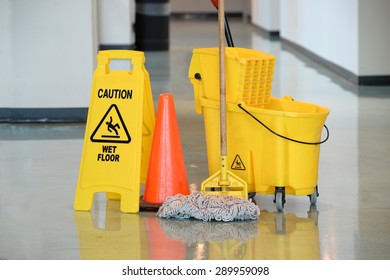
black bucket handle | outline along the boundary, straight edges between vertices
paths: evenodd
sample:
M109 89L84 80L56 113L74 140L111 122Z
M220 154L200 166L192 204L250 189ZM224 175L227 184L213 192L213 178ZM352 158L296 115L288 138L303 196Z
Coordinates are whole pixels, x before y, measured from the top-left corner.
M327 135L325 139L319 142L307 142L294 139L284 136L274 131L257 118L252 114L244 108L243 108L241 104L238 104L238 107L250 116L259 123L265 128L272 133L277 136L290 141L302 144L311 145L317 145L325 143L329 138L329 130L325 124L324 123L324 127L326 130Z

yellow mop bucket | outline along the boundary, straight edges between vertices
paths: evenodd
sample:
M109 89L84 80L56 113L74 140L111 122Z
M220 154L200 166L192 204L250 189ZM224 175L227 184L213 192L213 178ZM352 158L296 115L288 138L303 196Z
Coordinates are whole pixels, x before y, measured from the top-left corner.
M227 143L229 152L228 159L228 166L232 172L248 183L248 191L263 194L276 194L275 187L283 187L283 194L281 204L278 209L283 207L284 201L284 194L303 195L311 195L315 193L317 184L320 146L322 132L329 110L323 107L307 103L295 101L288 97L282 99L271 97L269 103L263 106L249 106L243 103L235 104L227 104L227 122L228 128ZM209 170L210 174L218 170L219 166L218 156L219 144L218 126L219 102L200 97L198 101L201 106L205 125Z
M319 154L321 133L329 110L321 106L295 101L287 97L283 99L271 97L272 84L275 59L272 55L255 50L240 48L226 48L226 64L227 138L228 162L229 170L246 182L250 193L270 194L274 193L278 210L282 210L285 200L285 194L302 195L309 195L311 201L314 205L318 194L317 187ZM218 48L194 49L188 75L193 86L196 112L204 115L209 169L210 175L218 170L219 166L218 152L220 148L218 128L220 124L218 118L219 114L218 53Z

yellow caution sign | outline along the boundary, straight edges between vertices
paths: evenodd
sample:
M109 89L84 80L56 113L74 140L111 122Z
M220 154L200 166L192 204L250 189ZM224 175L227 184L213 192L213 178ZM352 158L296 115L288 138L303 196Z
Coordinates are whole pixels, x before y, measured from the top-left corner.
M146 183L151 150L153 140L153 136L155 124L155 115L154 106L150 81L149 74L144 67L145 82L144 80L144 97L143 118L142 141L142 148L141 171L141 183L144 184Z
M75 210L91 210L94 194L98 192L106 192L108 198L121 198L120 208L122 212L135 213L139 212L140 183L145 183L153 135L155 118L149 76L144 66L145 58L143 52L123 50L111 50L109 51L99 51L97 58L98 64L94 74L88 114L78 181L75 197L74 206ZM123 59L132 61L132 71L126 70L115 70L111 71L109 66L112 59Z

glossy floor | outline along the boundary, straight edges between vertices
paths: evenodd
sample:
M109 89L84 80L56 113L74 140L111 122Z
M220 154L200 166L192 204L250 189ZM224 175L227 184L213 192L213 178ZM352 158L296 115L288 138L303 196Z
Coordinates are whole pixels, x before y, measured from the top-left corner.
M311 207L307 196L287 196L283 214L276 211L272 195L255 195L261 212L259 222L214 223L157 219L152 211L136 214L122 214L119 209L119 201L105 200L105 194L95 194L92 212L79 212L72 209L78 175L85 124L0 124L0 259L338 259L390 259L390 87L358 87L340 78L315 63L284 47L280 41L269 39L248 23L232 20L230 24L236 46L261 50L275 55L277 59L275 69L272 95L278 98L288 94L296 100L321 105L331 110L326 122L330 130L330 138L321 148L318 182L320 195L316 207ZM216 21L171 21L171 44L169 52L146 52L146 67L150 74L155 108L161 92L173 93L189 184L195 190L208 177L206 144L203 117L195 112L193 90L187 75L193 48L218 46Z

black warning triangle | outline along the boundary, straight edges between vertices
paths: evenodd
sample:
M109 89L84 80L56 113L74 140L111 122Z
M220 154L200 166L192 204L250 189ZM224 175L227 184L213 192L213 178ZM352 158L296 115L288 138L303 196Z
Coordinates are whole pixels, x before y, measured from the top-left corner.
M92 142L117 143L130 143L131 139L130 135L123 120L119 110L116 104L112 104L107 111L93 132L90 138Z
M246 170L245 166L241 159L239 155L237 154L231 166L231 169L234 170Z

